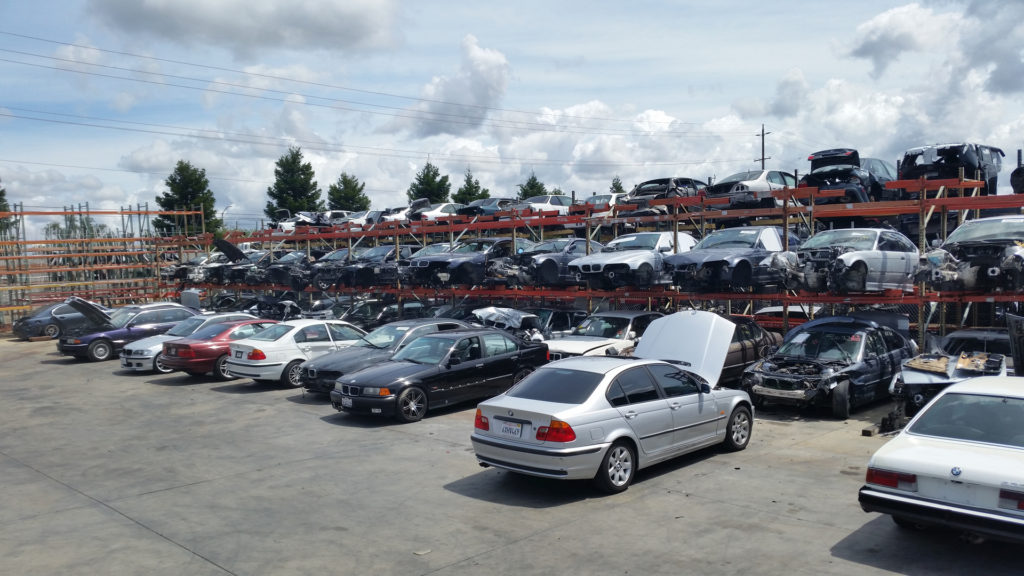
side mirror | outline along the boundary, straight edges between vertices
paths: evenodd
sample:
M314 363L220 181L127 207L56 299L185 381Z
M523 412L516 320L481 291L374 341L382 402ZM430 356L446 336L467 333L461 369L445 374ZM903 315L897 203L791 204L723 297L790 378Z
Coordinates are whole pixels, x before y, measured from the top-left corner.
M461 360L453 357L454 358L449 358L448 362L447 363L447 367L451 368L449 367L455 366L461 364Z
M637 335L635 331L629 331L626 338L628 340L637 340Z
M941 241L937 238L933 238L930 244L931 248L938 248L942 245Z
M710 385L706 383L702 383L701 385L700 383L700 392L703 394L707 394L711 392L711 387Z
M670 252L672 251L672 247L670 246L663 246L658 249L660 253L661 252Z

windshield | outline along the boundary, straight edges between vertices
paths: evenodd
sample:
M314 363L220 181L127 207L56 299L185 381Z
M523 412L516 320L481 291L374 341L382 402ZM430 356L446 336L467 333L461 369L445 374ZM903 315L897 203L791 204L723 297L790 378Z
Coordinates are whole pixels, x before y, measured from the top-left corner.
M629 325L629 319L620 317L590 316L579 325L573 329L572 335L583 336L592 336L606 338L617 338L621 339L626 337L626 331Z
M303 251L294 251L287 254L280 258L277 262L282 263L288 263L303 260L306 258L306 253Z
M945 243L946 244L992 240L1009 240L1024 241L1024 219L1017 218L992 221L968 221L961 225L949 235Z
M384 258L393 251L394 247L385 245L374 247L369 249L359 255L359 260L379 260Z
M410 256L412 258L430 255L449 251L451 246L447 243L439 243L425 246L419 249Z
M832 230L820 232L808 239L800 246L799 250L813 249L829 247L845 247L857 250L873 250L878 233L872 230L856 229L845 229L841 230Z
M744 172L738 173L729 176L719 181L718 184L722 184L746 181L757 180L761 175L763 171L748 171Z
M400 326L384 325L368 333L360 340L354 343L355 346L383 348L391 348L397 345L405 335L409 333L412 327L406 326Z
M188 336L192 334L209 319L200 316L196 316L184 320L174 325L171 329L166 332L167 335L181 337Z
M113 311L110 315L110 324L116 328L121 328L125 326L139 313L139 309L129 308L121 308Z
M540 243L531 248L531 251L542 252L560 252L572 241L565 239L559 239L557 240L553 240Z
M344 318L375 318L384 307L384 303L379 301L364 301L354 305L345 313Z
M348 248L343 248L331 252L326 255L320 259L321 262L326 261L331 261L346 260L348 253Z
M810 330L796 333L791 339L784 342L777 352L779 356L799 357L829 361L840 360L847 362L853 362L859 359L865 336L864 332L854 332L819 330Z
M608 194L604 194L600 195L596 195L591 197L586 200L586 203L591 205L598 206L604 205L608 203L612 200L612 195Z
M478 240L476 241L469 241L458 246L450 251L454 253L475 253L484 252L494 243L491 241Z
M648 234L633 234L619 237L612 240L605 246L604 251L628 250L655 250L660 239L660 234L654 233Z
M426 336L415 339L391 358L395 361L409 361L422 364L439 364L444 358L455 343L455 338L437 337L428 337Z
M205 340L213 338L232 328L234 324L222 323L216 323L204 326L191 334L190 338L197 340Z
M250 262L255 263L261 260L268 252L262 251L258 251L246 255Z
M949 438L959 440L975 441L1024 448L1024 434L1021 433L1020 422L1024 420L1024 399L1017 397L995 396L961 393L947 393L938 398L923 411L908 429L909 433Z
M535 196L526 199L525 202L532 204L542 204L549 203L550 199L550 196Z
M760 230L755 229L731 228L714 232L700 241L693 249L701 249L731 247L753 247L757 242Z
M297 328L294 326L283 324L276 324L269 327L261 332L250 337L251 340L268 341L277 341Z

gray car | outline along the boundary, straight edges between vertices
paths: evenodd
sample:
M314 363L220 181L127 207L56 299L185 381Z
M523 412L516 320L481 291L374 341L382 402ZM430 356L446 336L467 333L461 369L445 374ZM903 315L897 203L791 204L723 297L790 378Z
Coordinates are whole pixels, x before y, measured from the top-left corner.
M692 236L684 232L674 233L670 232L641 232L622 235L612 240L599 252L571 260L568 265L569 272L578 284L586 284L594 288L612 288L630 285L642 287L658 284L668 284L671 280L671 272L665 272L664 259L669 255L690 250L698 242Z
M746 392L716 387L735 326L728 320L710 312L689 310L654 321L632 357L569 358L542 366L508 391L478 405L471 441L478 461L483 467L495 467L523 474L563 480L593 479L600 489L612 493L627 490L638 469L712 445L723 444L729 450L743 450L749 441L753 422L753 408ZM700 341L681 346L678 334L702 334Z

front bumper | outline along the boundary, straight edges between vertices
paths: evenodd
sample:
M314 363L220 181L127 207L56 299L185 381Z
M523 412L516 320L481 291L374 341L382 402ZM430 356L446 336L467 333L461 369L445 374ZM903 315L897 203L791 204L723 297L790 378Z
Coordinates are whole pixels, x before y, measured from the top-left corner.
M605 452L610 444L603 443L575 448L553 448L515 444L495 438L486 437L473 433L470 438L479 463L523 474L548 478L569 480L576 479L593 479L599 470Z
M241 378L250 378L256 380L276 380L280 379L283 369L284 363L266 363L262 364L246 363L242 363L229 359L226 363L228 373L233 376Z
M859 490L858 500L864 512L876 512L888 514L926 525L940 526L975 533L1004 541L1024 543L1024 518L994 511L927 499L909 494L896 494L866 485Z
M125 370L142 371L152 371L154 368L154 355L126 355L123 350L120 356L120 362L121 368Z
M365 414L387 416L393 416L396 412L397 401L395 395L380 397L358 396L345 395L334 389L330 394L332 406L337 410L357 414Z
M787 403L797 405L811 404L825 398L826 394L819 388L809 388L787 389L771 387L765 386L761 384L757 384L751 387L751 392L756 395L773 401L779 403Z

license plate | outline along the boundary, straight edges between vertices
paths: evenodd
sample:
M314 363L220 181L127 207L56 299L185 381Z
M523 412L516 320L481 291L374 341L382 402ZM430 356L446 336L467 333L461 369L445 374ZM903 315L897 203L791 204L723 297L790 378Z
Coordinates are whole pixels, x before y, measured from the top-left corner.
M236 351L235 353L235 357L238 358L242 358L243 354L243 352L241 351Z
M352 407L353 403L352 399L347 397L342 397L341 401L341 405L344 407Z
M516 438L521 438L522 434L522 423L516 422L502 422L499 431L499 435Z

